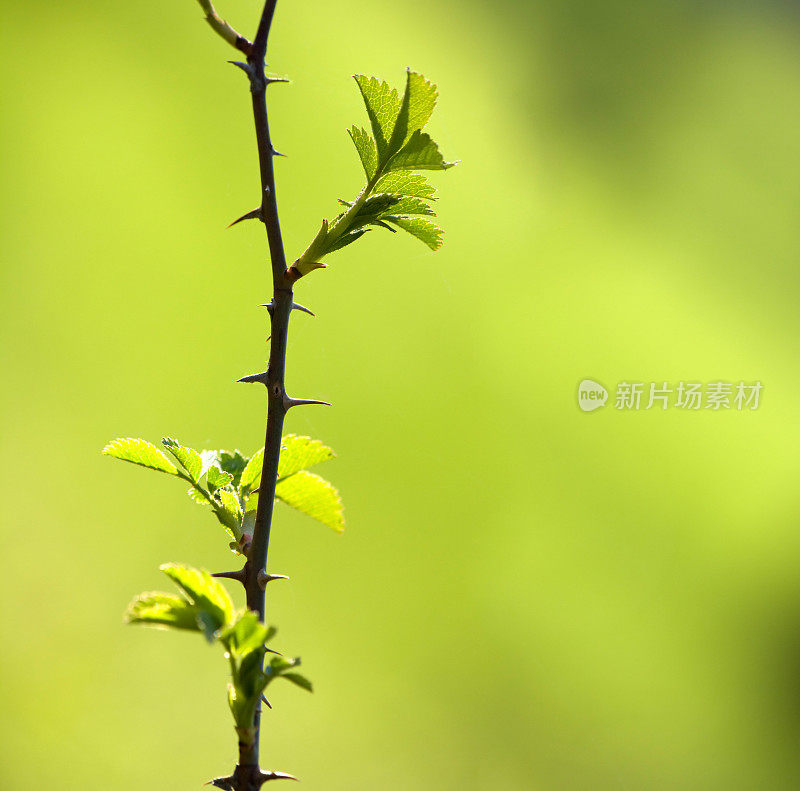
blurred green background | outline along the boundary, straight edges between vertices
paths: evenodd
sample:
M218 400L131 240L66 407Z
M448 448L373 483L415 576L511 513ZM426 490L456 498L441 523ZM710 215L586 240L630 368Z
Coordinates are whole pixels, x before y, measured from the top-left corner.
M430 129L458 168L436 177L446 244L435 256L410 237L373 234L298 285L297 297L319 315L293 317L287 382L290 393L336 404L291 413L286 429L330 442L341 457L323 470L345 496L349 529L342 538L280 505L269 567L293 579L270 588L270 619L281 627L277 647L300 654L317 692L275 689L262 746L266 766L299 774L309 791L429 789L437 791L660 791L796 789L800 783L800 430L798 353L800 281L800 21L793 3L542 0L538 2L280 2L270 46L269 63L295 83L271 90L270 109L278 160L278 194L288 255L297 256L325 217L360 187L360 168L344 127L366 120L351 73L374 73L399 85L406 64L438 82L442 97ZM1 1L0 268L2 507L0 545L0 786L4 789L190 789L233 768L235 746L225 699L226 663L198 638L122 627L121 615L132 594L166 584L157 565L171 559L218 569L232 565L221 530L170 480L105 458L98 452L110 437L172 435L193 446L257 449L264 432L264 394L233 382L263 364L268 273L262 228L224 226L257 203L258 181L247 87L194 2ZM586 376L600 381L761 380L765 388L757 412L578 410L575 387ZM260 10L255 0L219 0L219 12L250 35Z

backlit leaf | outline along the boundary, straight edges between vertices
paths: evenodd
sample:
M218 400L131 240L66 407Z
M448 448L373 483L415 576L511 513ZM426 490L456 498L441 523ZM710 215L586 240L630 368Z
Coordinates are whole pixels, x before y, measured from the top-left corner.
M300 471L278 482L276 489L276 495L278 499L339 532L343 531L345 527L342 502L338 492L333 485L316 474L305 471Z
M108 443L101 453L129 462L173 475L178 475L178 469L153 445L140 438L119 438Z

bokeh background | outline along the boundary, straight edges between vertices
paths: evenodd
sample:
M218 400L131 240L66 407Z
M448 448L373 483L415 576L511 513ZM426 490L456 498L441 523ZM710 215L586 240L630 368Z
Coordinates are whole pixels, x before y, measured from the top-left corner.
M336 404L291 413L287 430L322 438L340 454L322 470L344 493L349 528L342 537L280 506L269 567L292 578L270 588L270 619L281 628L277 646L302 656L316 694L276 688L262 745L266 766L298 774L309 791L429 789L434 791L779 791L800 785L800 368L800 223L800 21L795 3L538 0L297 3L281 0L268 60L295 83L271 89L270 107L278 160L279 200L288 255L298 255L320 222L360 188L360 168L344 128L366 120L351 74L366 71L399 84L407 64L438 82L442 97L430 129L458 168L436 176L447 243L435 256L412 238L374 233L298 285L298 299L319 315L293 317L288 374L290 393ZM233 382L263 364L268 273L262 228L224 225L257 203L257 171L246 83L193 2L2 1L0 33L0 274L2 506L0 518L0 785L5 791L191 789L234 766L234 741L225 699L226 663L197 637L123 627L121 615L132 594L165 585L157 565L171 559L218 569L232 565L221 529L169 479L100 456L110 437L174 435L193 447L256 449L263 439L264 394ZM765 386L757 412L578 410L575 387L587 376L613 389L618 381L761 380ZM219 0L219 12L251 36L260 9L254 0Z

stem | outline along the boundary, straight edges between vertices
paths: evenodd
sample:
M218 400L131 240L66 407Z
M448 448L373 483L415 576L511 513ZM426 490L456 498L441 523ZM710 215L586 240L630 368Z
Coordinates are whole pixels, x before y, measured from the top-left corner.
M261 179L261 218L265 225L270 253L273 287L269 365L266 380L268 399L267 425L259 497L252 543L249 554L244 583L248 608L256 612L263 623L265 616L265 591L259 579L260 572L265 572L267 559L284 419L286 414L285 397L285 364L289 318L293 303L291 284L284 277L286 264L278 213L273 162L276 153L271 142L266 101L267 79L265 73L265 59L268 38L277 0L266 0L257 32L247 58ZM260 702L255 715L255 741L251 744L240 743L239 767L258 767L260 719L261 709Z

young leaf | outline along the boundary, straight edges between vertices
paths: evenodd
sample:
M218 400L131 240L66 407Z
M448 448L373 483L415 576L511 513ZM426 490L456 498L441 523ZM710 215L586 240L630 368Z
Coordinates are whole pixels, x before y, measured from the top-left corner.
M233 604L227 591L221 583L206 571L175 563L167 563L160 567L187 596L192 604L212 617L216 625L214 629L219 629L230 622L233 612Z
M419 131L414 132L408 141L391 159L388 166L389 170L445 170L454 166L456 162L446 162L439 150L437 145L427 133Z
M222 470L232 476L232 483L234 487L238 486L242 472L246 467L248 461L237 449L232 452L221 450L217 452L217 461Z
M129 623L138 623L196 631L201 631L197 619L197 608L178 595L159 592L147 592L139 595L131 602L125 614L125 620Z
M260 622L256 613L248 609L239 614L234 623L220 634L220 640L235 656L240 657L253 651L263 648L266 644L275 634L277 630L273 627L269 627Z
M162 439L162 443L169 452L176 458L193 482L197 483L200 479L203 469L203 461L199 453L195 450L191 448L181 446L177 440L166 437Z
M388 173L380 178L376 185L376 192L405 196L422 198L428 200L434 200L435 190L423 175L407 171L394 171Z
M282 439L278 471L278 479L285 478L299 471L335 457L334 451L319 440L315 440L307 436L293 435L286 435Z
M283 678L308 691L313 693L313 686L310 680L301 674L290 672L292 673L282 673Z
M368 180L374 176L377 169L377 152L375 142L368 132L360 127L353 126L348 132L355 146Z
M434 251L440 249L442 242L442 230L428 219L421 217L407 217L399 216L397 217L385 217L386 221L394 224L411 234L422 241Z
M119 438L108 443L101 453L129 462L173 475L179 475L178 470L156 447L142 439L134 438Z
M247 464L241 475L239 487L244 491L251 489L260 478L263 464L264 450L262 446L250 459Z
M278 482L275 494L278 499L337 531L342 532L345 526L342 501L337 490L327 481L316 474L305 471L300 471Z
M436 104L437 94L436 86L428 81L420 74L407 70L407 83L389 149L393 152L401 148L413 133L423 128L429 119Z
M241 526L242 513L240 503L238 497L232 492L226 489L219 489L217 495L221 500L223 509L226 513L227 517L222 523L229 527L232 527L234 534L234 538L238 540L241 536Z
M354 75L355 80L361 92L368 114L377 148L379 163L384 161L390 154L389 145L393 135L401 104L398 93L385 82L373 77L367 77L363 75Z
M228 472L224 472L215 464L210 466L207 472L207 481L210 489L213 491L229 484L233 481L233 475Z

